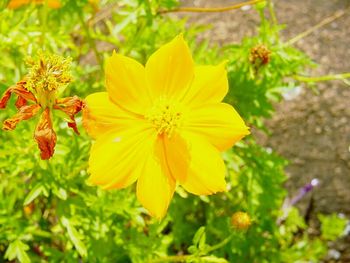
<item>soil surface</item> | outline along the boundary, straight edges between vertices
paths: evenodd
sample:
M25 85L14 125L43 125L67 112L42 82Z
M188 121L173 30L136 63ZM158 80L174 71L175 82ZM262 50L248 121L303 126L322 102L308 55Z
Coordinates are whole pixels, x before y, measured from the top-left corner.
M307 87L301 87L301 92L292 99L284 101L276 105L276 113L271 120L267 120L266 124L272 133L269 137L264 134L257 134L260 143L273 149L281 155L290 160L290 164L286 169L289 179L286 185L291 195L297 194L299 188L308 183L314 178L318 178L321 182L314 191L305 198L299 205L301 212L308 215L310 225L317 227L317 214L343 213L350 219L350 87L339 81L316 83L316 92ZM313 59L319 66L308 73L314 76L319 76L337 73L350 72L350 8L347 13L340 18L315 31L310 35L298 41L295 45ZM278 22L287 25L281 33L283 39L287 40L308 29L339 10L343 10L350 7L350 0L291 0L289 1L274 1ZM243 37L255 34L259 19L255 11L245 8L223 13L192 13L190 21L202 24L212 24L213 28L202 36L218 43L238 43ZM350 235L331 246L340 253L342 257L337 260L330 256L327 262L350 262ZM226 6L240 1L219 0L215 1L203 0L184 1L184 6Z

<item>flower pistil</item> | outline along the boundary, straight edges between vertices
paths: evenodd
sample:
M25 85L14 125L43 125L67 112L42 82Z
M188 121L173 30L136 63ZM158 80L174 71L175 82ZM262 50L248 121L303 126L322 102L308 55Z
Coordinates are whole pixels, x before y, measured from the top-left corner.
M156 130L159 136L166 134L170 138L175 130L180 126L183 118L183 108L180 103L171 102L164 98L160 98L154 105L146 115L146 119L148 119Z

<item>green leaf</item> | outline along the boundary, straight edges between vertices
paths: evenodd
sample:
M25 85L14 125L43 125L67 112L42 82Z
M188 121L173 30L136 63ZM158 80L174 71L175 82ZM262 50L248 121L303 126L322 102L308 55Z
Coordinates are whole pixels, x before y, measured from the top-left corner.
M345 228L347 223L347 219L345 217L341 217L336 214L328 215L321 215L322 214L318 215L318 217L321 222L321 235L324 239L328 240L333 241L342 236L344 233Z
M53 190L52 190L55 195L59 198L63 200L66 200L67 198L67 191L63 188L59 187L61 188L56 189L58 188L53 188Z
M208 262L217 263L228 263L228 261L227 260L223 258L219 258L215 256L212 255L210 256L201 257L201 261L202 260L201 262L207 262L210 263Z
M82 241L82 236L76 229L68 218L64 217L61 218L62 225L66 228L70 239L80 255L83 257L86 257L87 255L87 250L84 243Z
M35 199L43 192L45 188L44 187L41 183L35 185L26 197L23 204L25 206L29 204Z
M30 263L31 261L26 252L29 248L29 246L18 239L11 243L10 244L6 251L4 258L9 260L11 261L17 258L21 263Z
M204 243L205 241L205 227L203 226L199 228L195 234L193 238L193 243L196 247L200 242L202 243L201 241L204 237Z

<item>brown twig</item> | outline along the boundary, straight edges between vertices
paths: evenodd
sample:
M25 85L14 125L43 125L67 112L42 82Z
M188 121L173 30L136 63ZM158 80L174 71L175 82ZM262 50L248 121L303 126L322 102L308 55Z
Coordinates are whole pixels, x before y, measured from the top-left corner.
M156 13L161 14L177 12L223 12L241 8L242 7L244 6L256 4L266 0L251 0L249 1L248 1L240 3L225 7L207 7L209 8L203 7L181 7L173 9L165 10L160 10Z
M343 16L349 9L348 7L347 9L343 10L339 10L337 11L332 15L326 18L314 26L299 34L288 41L287 40L286 45L291 45L295 43L301 39L309 35L318 29L330 23Z

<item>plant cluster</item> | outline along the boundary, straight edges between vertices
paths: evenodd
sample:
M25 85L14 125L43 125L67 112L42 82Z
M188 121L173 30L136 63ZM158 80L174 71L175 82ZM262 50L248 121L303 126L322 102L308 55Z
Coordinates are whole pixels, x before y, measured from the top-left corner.
M108 191L88 185L88 163L91 139L84 130L80 108L72 116L63 111L52 111L52 127L57 135L54 156L49 160L41 160L32 133L41 116L33 115L31 121L22 121L14 131L0 131L0 257L7 261L32 262L280 262L317 262L327 254L327 241L334 240L342 234L345 220L335 216L320 216L322 235L315 237L308 234L308 226L295 208L289 206L288 213L282 206L287 194L283 185L287 178L284 172L287 161L270 150L259 145L252 134L222 154L226 164L228 191L209 196L195 196L178 187L165 217L161 220L152 218L136 199L133 187ZM66 87L58 94L61 99L75 95L83 99L93 92L105 91L104 61L112 54L112 50L135 59L144 65L149 56L161 46L183 32L197 64L215 65L227 60L229 92L224 101L234 106L249 126L265 130L263 122L274 113L273 105L285 90L293 88L297 83L293 76L302 75L312 63L306 54L279 39L280 26L275 22L271 1L256 1L255 10L261 17L258 34L234 45L216 46L208 40L198 42L198 35L206 28L187 23L187 19L169 15L172 10L179 11L179 0L149 0L91 1L85 0L31 1L9 8L11 0L0 2L0 93L21 80L28 72L28 56L31 62L42 50L54 58L56 54L65 57L71 62L69 75L67 66L59 79ZM1 122L17 113L15 98L10 98L7 109L0 111ZM79 136L65 126L72 122L80 132ZM30 70L30 75L38 76L40 64ZM44 86L48 83L41 79L39 83ZM49 80L54 86L56 80Z

